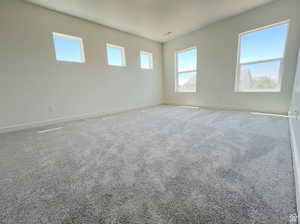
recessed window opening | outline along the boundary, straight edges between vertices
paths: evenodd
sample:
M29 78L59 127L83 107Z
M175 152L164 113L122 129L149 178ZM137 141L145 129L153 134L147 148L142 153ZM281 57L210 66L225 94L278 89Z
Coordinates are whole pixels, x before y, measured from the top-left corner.
M125 48L120 46L109 44L106 45L107 49L107 55L108 65L114 66L118 66L122 67L126 66L125 53Z
M175 91L178 92L184 92L191 93L196 92L197 74L197 51L196 47L192 47L181 51L176 52L176 68L175 87Z
M239 35L239 47L237 69L236 76L235 91L240 92L281 92L281 85L283 68L285 53L288 31L289 25L289 21L285 21L280 23L275 24L265 27L243 33Z
M53 37L56 56L56 60L59 61L82 63L86 62L85 61L85 57L84 53L83 42L81 38L64 34L57 33L53 33Z
M142 69L153 69L153 58L152 53L143 51L141 51L140 54L140 65Z

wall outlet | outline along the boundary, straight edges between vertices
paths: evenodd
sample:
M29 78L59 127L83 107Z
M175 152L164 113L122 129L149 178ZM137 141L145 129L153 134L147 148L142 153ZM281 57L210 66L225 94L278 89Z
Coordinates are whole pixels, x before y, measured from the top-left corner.
M288 117L294 119L299 120L300 119L299 115L300 115L298 110L293 110L288 112Z

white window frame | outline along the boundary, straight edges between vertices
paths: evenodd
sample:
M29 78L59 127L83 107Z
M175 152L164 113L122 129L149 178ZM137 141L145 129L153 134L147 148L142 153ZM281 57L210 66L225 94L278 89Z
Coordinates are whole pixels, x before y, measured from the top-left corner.
M191 46L193 47L186 48L175 52L175 92L178 93L196 93L197 91L197 78L198 72L197 74L198 64L198 51L196 46ZM194 48L196 51L196 69L194 70L190 70L179 72L178 69L178 55L187 51L193 50ZM196 73L196 82L195 91L179 91L178 88L178 78L179 74L184 73L191 73L194 72Z
M284 21L265 26L261 27L248 31L239 34L238 47L237 64L236 68L235 85L235 92L244 93L277 93L281 92L282 86L283 69L284 67L285 59L287 48L288 39L290 24L290 20L286 20ZM279 58L275 58L271 59L263 60L256 61L244 63L240 63L241 51L241 40L243 36L249 34L268 29L281 25L284 25L285 23L288 27L287 35L286 37L283 56ZM240 80L240 70L241 66L246 65L252 65L270 62L276 62L274 61L278 61L280 62L279 75L279 89L263 89L243 90L239 88Z
M121 46L116 45L108 43L106 45L107 64L110 66L119 67L125 67L127 66L126 63L125 48ZM121 51L122 59L121 57L122 63L122 65L113 65L109 64L109 60L108 49L109 47L112 48L120 49Z
M148 70L152 70L153 68L153 54L151 52L141 51L140 52L140 68L143 69ZM142 65L141 55L143 54L148 55L150 60L150 68L143 68Z
M84 63L86 62L85 57L84 48L83 39L79 37L63 34L61 33L53 32L53 36L54 48L56 57L56 61L72 63ZM64 38L62 39L77 41L80 43L81 57L81 61L70 61L62 60L58 59L56 46L55 43L55 37Z

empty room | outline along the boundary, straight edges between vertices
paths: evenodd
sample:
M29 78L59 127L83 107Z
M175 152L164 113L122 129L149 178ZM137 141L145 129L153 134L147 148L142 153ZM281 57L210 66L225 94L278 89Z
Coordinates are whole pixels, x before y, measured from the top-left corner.
M300 222L300 0L66 0L0 0L0 224L294 224Z

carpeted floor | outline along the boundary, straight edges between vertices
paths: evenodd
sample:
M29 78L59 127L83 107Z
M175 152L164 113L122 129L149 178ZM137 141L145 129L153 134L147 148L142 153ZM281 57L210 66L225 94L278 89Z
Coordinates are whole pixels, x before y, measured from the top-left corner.
M133 111L116 115L61 124L65 128L48 133L38 134L36 129L0 135L0 224L163 224L233 224L264 223L277 224L289 223L290 215L295 213L295 194L287 119L267 116L256 116L240 112L217 111L193 108L166 106L160 106L141 110Z

